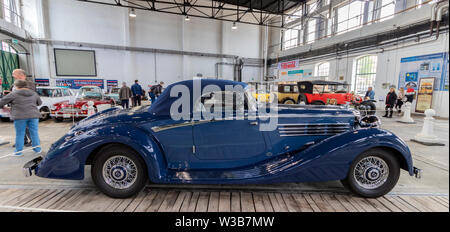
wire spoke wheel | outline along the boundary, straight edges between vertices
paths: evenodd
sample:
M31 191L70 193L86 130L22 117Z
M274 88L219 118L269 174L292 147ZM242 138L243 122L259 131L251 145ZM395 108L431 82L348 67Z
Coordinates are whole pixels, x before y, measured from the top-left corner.
M382 159L378 157L374 156L367 156L359 161L354 168L353 177L356 181L357 184L365 189L375 189L381 187L387 180L389 176L389 167L386 162Z
M130 187L134 184L137 179L138 175L138 169L135 163L129 158L125 156L117 155L119 156L113 156L106 160L103 166L103 172L102 172L104 180L108 185L116 189L126 189Z

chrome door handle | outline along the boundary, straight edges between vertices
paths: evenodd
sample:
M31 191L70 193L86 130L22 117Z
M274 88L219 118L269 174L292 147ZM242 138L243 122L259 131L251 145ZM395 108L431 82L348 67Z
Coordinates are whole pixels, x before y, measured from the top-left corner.
M258 125L258 122L256 121L248 123L251 125Z

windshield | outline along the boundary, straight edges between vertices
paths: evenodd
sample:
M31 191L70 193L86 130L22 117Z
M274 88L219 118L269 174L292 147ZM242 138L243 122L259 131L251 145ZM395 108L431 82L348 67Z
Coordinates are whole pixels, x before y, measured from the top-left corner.
M102 92L100 88L86 87L81 89L81 97L84 98L102 98Z
M314 85L313 88L313 93L347 93L349 89L348 90L349 85Z
M39 88L36 90L39 96L42 97L52 97L53 95L53 89L43 89Z

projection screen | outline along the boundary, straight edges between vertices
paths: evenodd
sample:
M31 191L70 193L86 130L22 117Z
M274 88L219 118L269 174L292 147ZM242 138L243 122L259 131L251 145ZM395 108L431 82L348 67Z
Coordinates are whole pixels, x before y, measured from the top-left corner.
M95 51L91 50L81 50L65 49L61 49L55 48L54 51L55 56L56 74L58 76L97 76L95 55Z

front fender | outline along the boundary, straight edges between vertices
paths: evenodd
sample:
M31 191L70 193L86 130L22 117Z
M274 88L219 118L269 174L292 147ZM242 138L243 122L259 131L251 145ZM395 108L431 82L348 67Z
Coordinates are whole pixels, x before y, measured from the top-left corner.
M138 127L127 124L121 124L117 125L109 125L93 128L75 137L70 133L64 136L54 144L53 144L48 153L36 169L36 175L45 178L68 179L79 180L84 178L84 167L89 156L95 150L108 144L123 144L137 151L142 157L146 164L150 180L156 182L166 175L167 165L160 149L157 145L146 132Z

